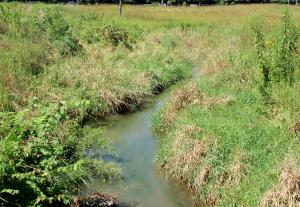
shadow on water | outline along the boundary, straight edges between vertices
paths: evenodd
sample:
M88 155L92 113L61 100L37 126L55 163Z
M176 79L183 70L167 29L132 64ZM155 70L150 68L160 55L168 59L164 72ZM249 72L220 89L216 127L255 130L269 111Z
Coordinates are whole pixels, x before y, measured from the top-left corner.
M104 120L92 123L94 127L106 124L106 129L105 136L114 142L117 148L117 156L102 154L95 149L91 153L95 156L102 157L104 160L117 162L121 165L123 180L115 183L103 183L99 180L92 184L92 188L100 192L116 193L121 201L131 205L128 206L138 206L134 204L141 204L146 207L178 207L205 206L193 203L191 194L181 186L169 180L162 176L155 166L154 159L157 147L157 141L152 132L152 115L161 108L172 89L169 89L159 95L154 97L152 103L142 111L132 113L117 115Z

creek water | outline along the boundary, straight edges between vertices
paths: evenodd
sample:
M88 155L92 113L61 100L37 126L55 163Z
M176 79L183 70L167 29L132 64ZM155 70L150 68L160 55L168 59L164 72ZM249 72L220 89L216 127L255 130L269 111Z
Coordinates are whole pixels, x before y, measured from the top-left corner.
M100 192L116 193L121 201L135 207L137 203L139 206L150 207L180 207L205 206L201 204L196 205L193 201L190 193L186 191L183 187L171 181L161 174L154 163L155 155L157 148L157 141L152 132L152 120L153 114L159 110L164 104L172 89L168 89L160 95L153 97L152 102L144 110L133 113L123 114L116 115L101 121L93 123L94 127L98 125L106 126L105 136L115 144L117 150L118 158L111 156L103 156L102 158L110 161L112 160L117 162L121 165L123 180L113 183L101 183L101 181L93 183L93 188Z

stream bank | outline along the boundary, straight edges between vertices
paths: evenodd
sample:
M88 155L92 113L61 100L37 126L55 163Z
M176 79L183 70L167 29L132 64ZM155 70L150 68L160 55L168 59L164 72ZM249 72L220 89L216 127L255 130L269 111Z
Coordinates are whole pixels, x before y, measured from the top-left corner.
M103 192L111 194L117 194L118 198L123 202L135 206L142 205L146 207L158 206L169 207L205 206L202 204L197 204L193 202L192 195L185 188L162 175L154 161L158 146L157 141L153 134L152 123L152 117L164 104L175 87L183 84L184 80L167 89L159 95L154 96L151 102L143 110L132 113L119 114L99 121L95 121L88 123L91 127L101 127L105 126L105 137L113 142L117 151L117 155L101 154L96 148L93 154L108 162L116 162L121 166L123 180L110 183L105 183L100 180L95 180L94 183L91 183L88 191L92 192L96 190L98 192ZM194 68L193 77L198 76L198 72Z

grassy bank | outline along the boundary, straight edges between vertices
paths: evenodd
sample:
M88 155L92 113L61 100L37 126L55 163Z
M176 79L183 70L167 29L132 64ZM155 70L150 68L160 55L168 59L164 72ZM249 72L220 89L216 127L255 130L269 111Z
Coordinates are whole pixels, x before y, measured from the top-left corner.
M206 50L213 47L205 56L198 57L200 77L175 92L169 102L154 118L154 130L159 138L159 151L157 157L157 162L163 171L172 178L182 183L195 193L195 199L204 199L210 206L295 206L299 205L299 117L300 108L299 101L299 54L292 49L290 55L283 56L282 42L287 39L283 34L290 35L284 31L293 31L293 29L285 29L288 20L275 21L261 17L257 18L252 17L244 21L243 25L226 28L220 35L215 32L222 28L219 24L212 31L213 37L208 40L210 44L205 46ZM195 45L202 45L198 35L203 31L193 31L188 40ZM290 84L282 77L286 68L291 68L293 80ZM264 73L267 68L269 72L268 81L264 81ZM299 37L299 28L295 34L290 36ZM265 39L259 42L258 33ZM295 47L300 46L297 40ZM259 26L261 20L265 22Z

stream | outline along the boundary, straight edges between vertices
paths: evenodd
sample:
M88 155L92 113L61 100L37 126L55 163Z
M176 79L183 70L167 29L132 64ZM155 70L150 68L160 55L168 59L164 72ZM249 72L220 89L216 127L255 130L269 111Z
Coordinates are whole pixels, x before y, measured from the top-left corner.
M205 206L203 205L194 205L192 198L191 193L178 184L165 177L158 169L154 161L156 151L158 147L157 141L152 132L152 117L163 105L165 100L169 97L172 87L159 95L153 97L151 102L144 110L132 113L122 114L116 115L100 121L96 121L92 123L93 127L102 126L106 126L105 136L115 144L118 156L118 160L114 160L114 157L101 157L108 161L116 161L121 165L123 180L113 183L103 183L99 180L92 184L92 187L99 192L116 193L119 199L123 202L133 206L156 207L178 207Z

